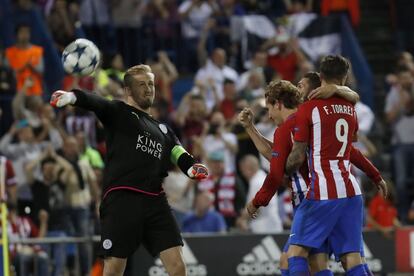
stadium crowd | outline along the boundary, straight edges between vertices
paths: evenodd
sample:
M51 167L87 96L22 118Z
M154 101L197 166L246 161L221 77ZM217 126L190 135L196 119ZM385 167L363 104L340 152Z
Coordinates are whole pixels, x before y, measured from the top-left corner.
M317 71L318 65L300 47L292 26L301 23L300 15L306 13L347 13L355 27L359 21L359 10L346 1L333 1L343 5L331 6L328 1L292 0L281 1L191 0L126 0L122 1L68 0L42 1L19 0L12 3L16 13L33 9L40 13L57 48L60 52L83 31L85 37L95 42L103 52L103 63L93 75L83 77L66 75L62 83L63 90L78 88L112 99L123 99L122 85L124 69L139 62L149 64L156 76L156 101L151 116L168 125L177 133L182 144L194 157L207 165L210 172L208 179L200 181L190 180L173 166L164 182L164 190L183 232L225 233L233 232L274 233L289 229L292 216L290 193L285 189L281 189L257 220L250 220L244 209L245 204L253 198L266 176L270 165L258 152L236 115L244 108L249 107L253 110L255 126L271 140L276 126L267 117L264 101L264 89L271 80L284 79L296 83L307 71ZM2 124L10 126L0 139L1 164L5 164L10 227L10 238L88 236L99 233L98 217L102 176L106 151L102 126L95 116L79 108L67 107L56 112L48 103L52 91L44 90L44 48L31 43L31 28L29 24L16 25L14 45L0 51L0 97L12 96L11 108L4 108ZM389 164L378 163L391 188L391 196L387 201L380 197L364 175L355 170L366 195L366 225L388 235L396 227L414 222L413 179L414 147L414 61L408 47L400 43L398 58L384 82L389 91L385 101L384 118L375 114L383 114L380 106L374 111L362 102L357 103L360 137L357 145L367 157L377 160L386 153L390 154ZM75 268L86 276L92 265L92 248L88 244L72 245L56 244L49 246L13 246L11 250L18 275L26 275L26 265L19 265L21 261L30 262L32 256L37 255L39 275L48 275L42 262L53 260L53 275L61 275L66 267L76 276ZM254 40L245 52L242 42L232 40L231 17L258 14L278 25L277 35L268 39ZM193 77L192 87L176 103L173 86L181 77ZM391 139L370 140L372 129L382 125L392 135ZM351 75L348 85L358 92L358 86Z

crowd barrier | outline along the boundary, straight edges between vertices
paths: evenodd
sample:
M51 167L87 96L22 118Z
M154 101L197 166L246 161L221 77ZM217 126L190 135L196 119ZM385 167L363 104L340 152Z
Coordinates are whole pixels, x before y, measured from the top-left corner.
M251 275L280 275L279 264L279 259L285 243L288 238L288 233L281 234L264 234L260 235L246 234L200 235L184 235L184 242L183 253L189 276L203 276L207 275L222 276L236 275L240 276ZM372 271L378 275L385 275L395 272L414 272L414 227L400 228L389 237L385 237L381 233L373 231L364 231L364 247L366 260ZM126 276L138 275L161 276L168 276L159 258L153 258L141 247L129 260ZM47 243L74 243L91 242L96 243L100 241L99 236L80 238L59 238L25 239L10 241L10 243L34 244ZM330 268L336 275L343 272L341 265L330 259Z

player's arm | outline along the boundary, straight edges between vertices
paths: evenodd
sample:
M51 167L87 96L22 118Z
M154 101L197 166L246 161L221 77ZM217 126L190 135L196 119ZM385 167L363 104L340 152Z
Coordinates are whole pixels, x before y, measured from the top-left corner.
M246 130L246 131L253 142L258 151L269 161L271 160L271 155L272 151L273 143L262 135L256 128L253 123L253 119L254 115L251 110L251 109L248 108L244 108L238 115L238 119L241 124Z
M193 179L205 179L208 175L208 170L202 163L197 163L193 156L188 153L180 144L177 144L172 148L170 158L171 162L179 167L184 174Z
M246 207L248 213L251 217L255 218L257 214L257 210L262 206L267 206L272 198L275 194L278 189L284 182L284 175L285 165L290 148L289 143L289 139L282 139L290 136L290 133L284 133L278 129L276 131L275 138L280 137L278 140L281 142L274 145L272 157L270 161L270 171L266 177L262 186L253 199L253 200L248 203Z
M294 138L294 143L292 149L287 159L285 171L286 175L291 175L294 171L298 170L305 160L306 158L306 152L308 145L310 137L311 121L311 112L312 106L309 107L309 103L305 103L301 105L296 113L296 120Z
M112 116L114 115L114 102L108 100L102 97L92 93L88 93L77 89L72 90L74 91L67 91L59 90L54 92L51 97L50 104L55 107L63 107L67 105L72 105L80 107L94 112L103 123Z
M326 99L331 97L335 95L336 96L340 97L354 104L358 102L360 98L358 93L346 86L342 86L331 84L330 85L322 86L314 90L309 94L308 98L311 99Z
M365 173L377 187L381 192L384 197L386 197L388 192L387 185L383 178L382 177L378 169L357 149L353 146L351 147L350 158L350 162Z
M287 175L290 175L301 167L306 158L306 151L308 146L308 142L301 142L295 141L291 152L287 160L285 170Z

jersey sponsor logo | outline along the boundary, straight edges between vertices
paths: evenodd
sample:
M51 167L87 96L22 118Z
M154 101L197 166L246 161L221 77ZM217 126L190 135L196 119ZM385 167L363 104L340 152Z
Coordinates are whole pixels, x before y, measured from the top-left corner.
M137 140L136 150L141 150L141 151L161 160L161 156L163 148L161 143L158 142L144 135L139 134Z
M183 250L183 256L187 269L187 275L190 276L205 276L209 273L207 273L207 269L205 265L199 263L196 257L187 243L183 239L184 245L182 248ZM148 272L149 276L168 276L168 274L165 270L159 257L155 261L155 265L151 267L150 268Z
M243 261L237 266L237 271L238 275L270 275L281 274L279 268L279 261L282 253L280 249L274 240L271 236L267 236L261 240L260 244L254 246L250 253L249 253L243 257Z
M168 131L167 127L163 124L159 124L159 127L161 131L165 134L169 133L168 132Z
M102 242L104 243L102 244L104 249L107 250L111 248L112 246L112 241L110 239L106 239Z

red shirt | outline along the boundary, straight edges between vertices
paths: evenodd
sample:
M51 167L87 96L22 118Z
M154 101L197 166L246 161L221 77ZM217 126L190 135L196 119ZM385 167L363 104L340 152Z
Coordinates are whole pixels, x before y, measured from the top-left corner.
M293 52L290 53L286 55L279 55L281 54L273 55L268 57L268 63L270 67L278 73L281 77L281 79L292 81L295 79L296 72L297 66L297 58L295 53Z
M390 227L394 225L394 220L397 216L397 210L392 204L390 201L384 199L381 195L377 194L371 201L369 205L369 213L372 218L380 225L384 227Z
M221 102L220 106L220 110L223 114L226 120L229 120L233 118L236 112L235 108L235 104L233 100L225 99Z
M272 156L270 163L270 171L265 180L260 190L256 194L253 200L253 204L258 207L261 206L267 206L269 202L281 185L283 184L285 167L286 162L293 145L292 137L294 132L296 118L295 114L293 114L275 130L273 143ZM292 193L292 204L296 207L304 198L308 188L309 181L307 164L305 162L298 172L295 172L292 176L289 183Z
M356 115L353 105L341 98L332 97L325 100L312 100L305 103L300 106L297 113L295 134L294 137L295 141L309 143L309 162L311 177L310 189L307 195L307 199L323 200L350 197L361 194L360 188L356 180L350 172L350 155L353 138L357 131L358 127Z

